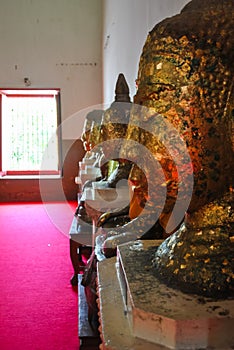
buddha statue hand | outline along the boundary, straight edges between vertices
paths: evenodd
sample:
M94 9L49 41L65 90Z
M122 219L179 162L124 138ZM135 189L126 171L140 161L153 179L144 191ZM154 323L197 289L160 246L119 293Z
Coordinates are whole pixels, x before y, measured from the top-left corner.
M104 254L107 259L116 255L117 242L119 237L121 237L122 234L117 231L109 231L107 235L106 234L106 238L103 243L101 249L102 253Z
M106 258L112 257L116 255L116 247L113 246L113 248L106 248L106 250L103 249L105 242L107 238L110 238L118 234L116 231L111 231L107 232L105 229L101 228L99 228L95 242L95 252L97 256L99 261L101 261Z
M136 239L136 234L132 232L123 232L121 233L117 231L110 231L102 246L102 251L106 258L107 257L108 258L116 255L116 249L118 245L132 241L135 241Z
M104 226L110 219L115 218L121 217L123 216L127 216L129 212L129 205L127 205L127 206L121 209L109 211L104 213L99 217L96 225L98 226L96 227L104 227ZM116 221L118 224L118 219Z

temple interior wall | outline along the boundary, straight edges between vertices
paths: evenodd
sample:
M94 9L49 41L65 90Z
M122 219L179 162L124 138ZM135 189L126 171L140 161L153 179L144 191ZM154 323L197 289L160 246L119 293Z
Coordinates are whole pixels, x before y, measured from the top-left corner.
M141 53L148 33L156 24L166 17L170 17L180 12L184 5L190 1L187 0L126 0L103 0L103 90L104 102L108 103L114 100L114 90L115 82L120 71L124 74L129 85L131 97L135 96L135 81L137 77L138 66Z

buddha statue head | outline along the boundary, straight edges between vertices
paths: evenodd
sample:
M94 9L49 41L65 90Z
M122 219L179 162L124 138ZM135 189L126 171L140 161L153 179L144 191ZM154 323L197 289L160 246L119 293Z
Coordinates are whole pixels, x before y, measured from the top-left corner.
M101 132L103 144L103 151L106 156L115 159L119 159L119 152L121 147L122 141L126 136L126 133L129 120L131 104L129 94L129 88L125 79L124 74L120 73L117 80L116 84L115 93L115 99L108 109L106 109L103 115L101 128Z
M83 141L83 146L86 151L91 151L92 148L99 143L100 133L100 128L103 112L102 110L93 110L87 114L85 119L82 133L81 137L82 143Z

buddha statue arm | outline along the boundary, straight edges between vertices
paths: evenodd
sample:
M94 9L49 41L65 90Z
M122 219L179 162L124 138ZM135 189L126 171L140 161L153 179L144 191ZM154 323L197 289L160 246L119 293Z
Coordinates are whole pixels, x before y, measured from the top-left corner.
M108 220L112 218L114 218L125 215L128 215L129 211L129 205L128 205L123 208L119 210L119 209L114 210L110 211L107 212L101 215L98 219L97 223L97 227L103 227Z
M108 257L115 255L115 250L116 252L117 245L139 239L163 239L164 231L157 218L155 213L149 213L151 214L142 215L132 220L126 224L121 227L117 227L113 230L108 231L104 229L102 244L102 246L98 248L101 249L104 255Z

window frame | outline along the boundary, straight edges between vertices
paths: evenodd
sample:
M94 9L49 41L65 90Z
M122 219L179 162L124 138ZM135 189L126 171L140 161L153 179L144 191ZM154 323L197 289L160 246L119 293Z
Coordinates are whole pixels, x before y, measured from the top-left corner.
M43 175L48 176L62 176L62 143L61 120L61 90L58 88L13 88L0 88L0 177L11 176L38 176ZM56 133L57 131L58 147L58 170L10 170L2 171L2 159L3 151L2 136L3 128L2 124L3 120L2 105L2 96L4 93L6 96L17 97L49 97L56 96L57 123L57 128ZM11 91L16 93L6 93ZM52 93L52 91L56 91L56 94ZM35 93L31 92L35 91ZM51 91L51 93L47 92ZM19 93L16 92L19 91Z

